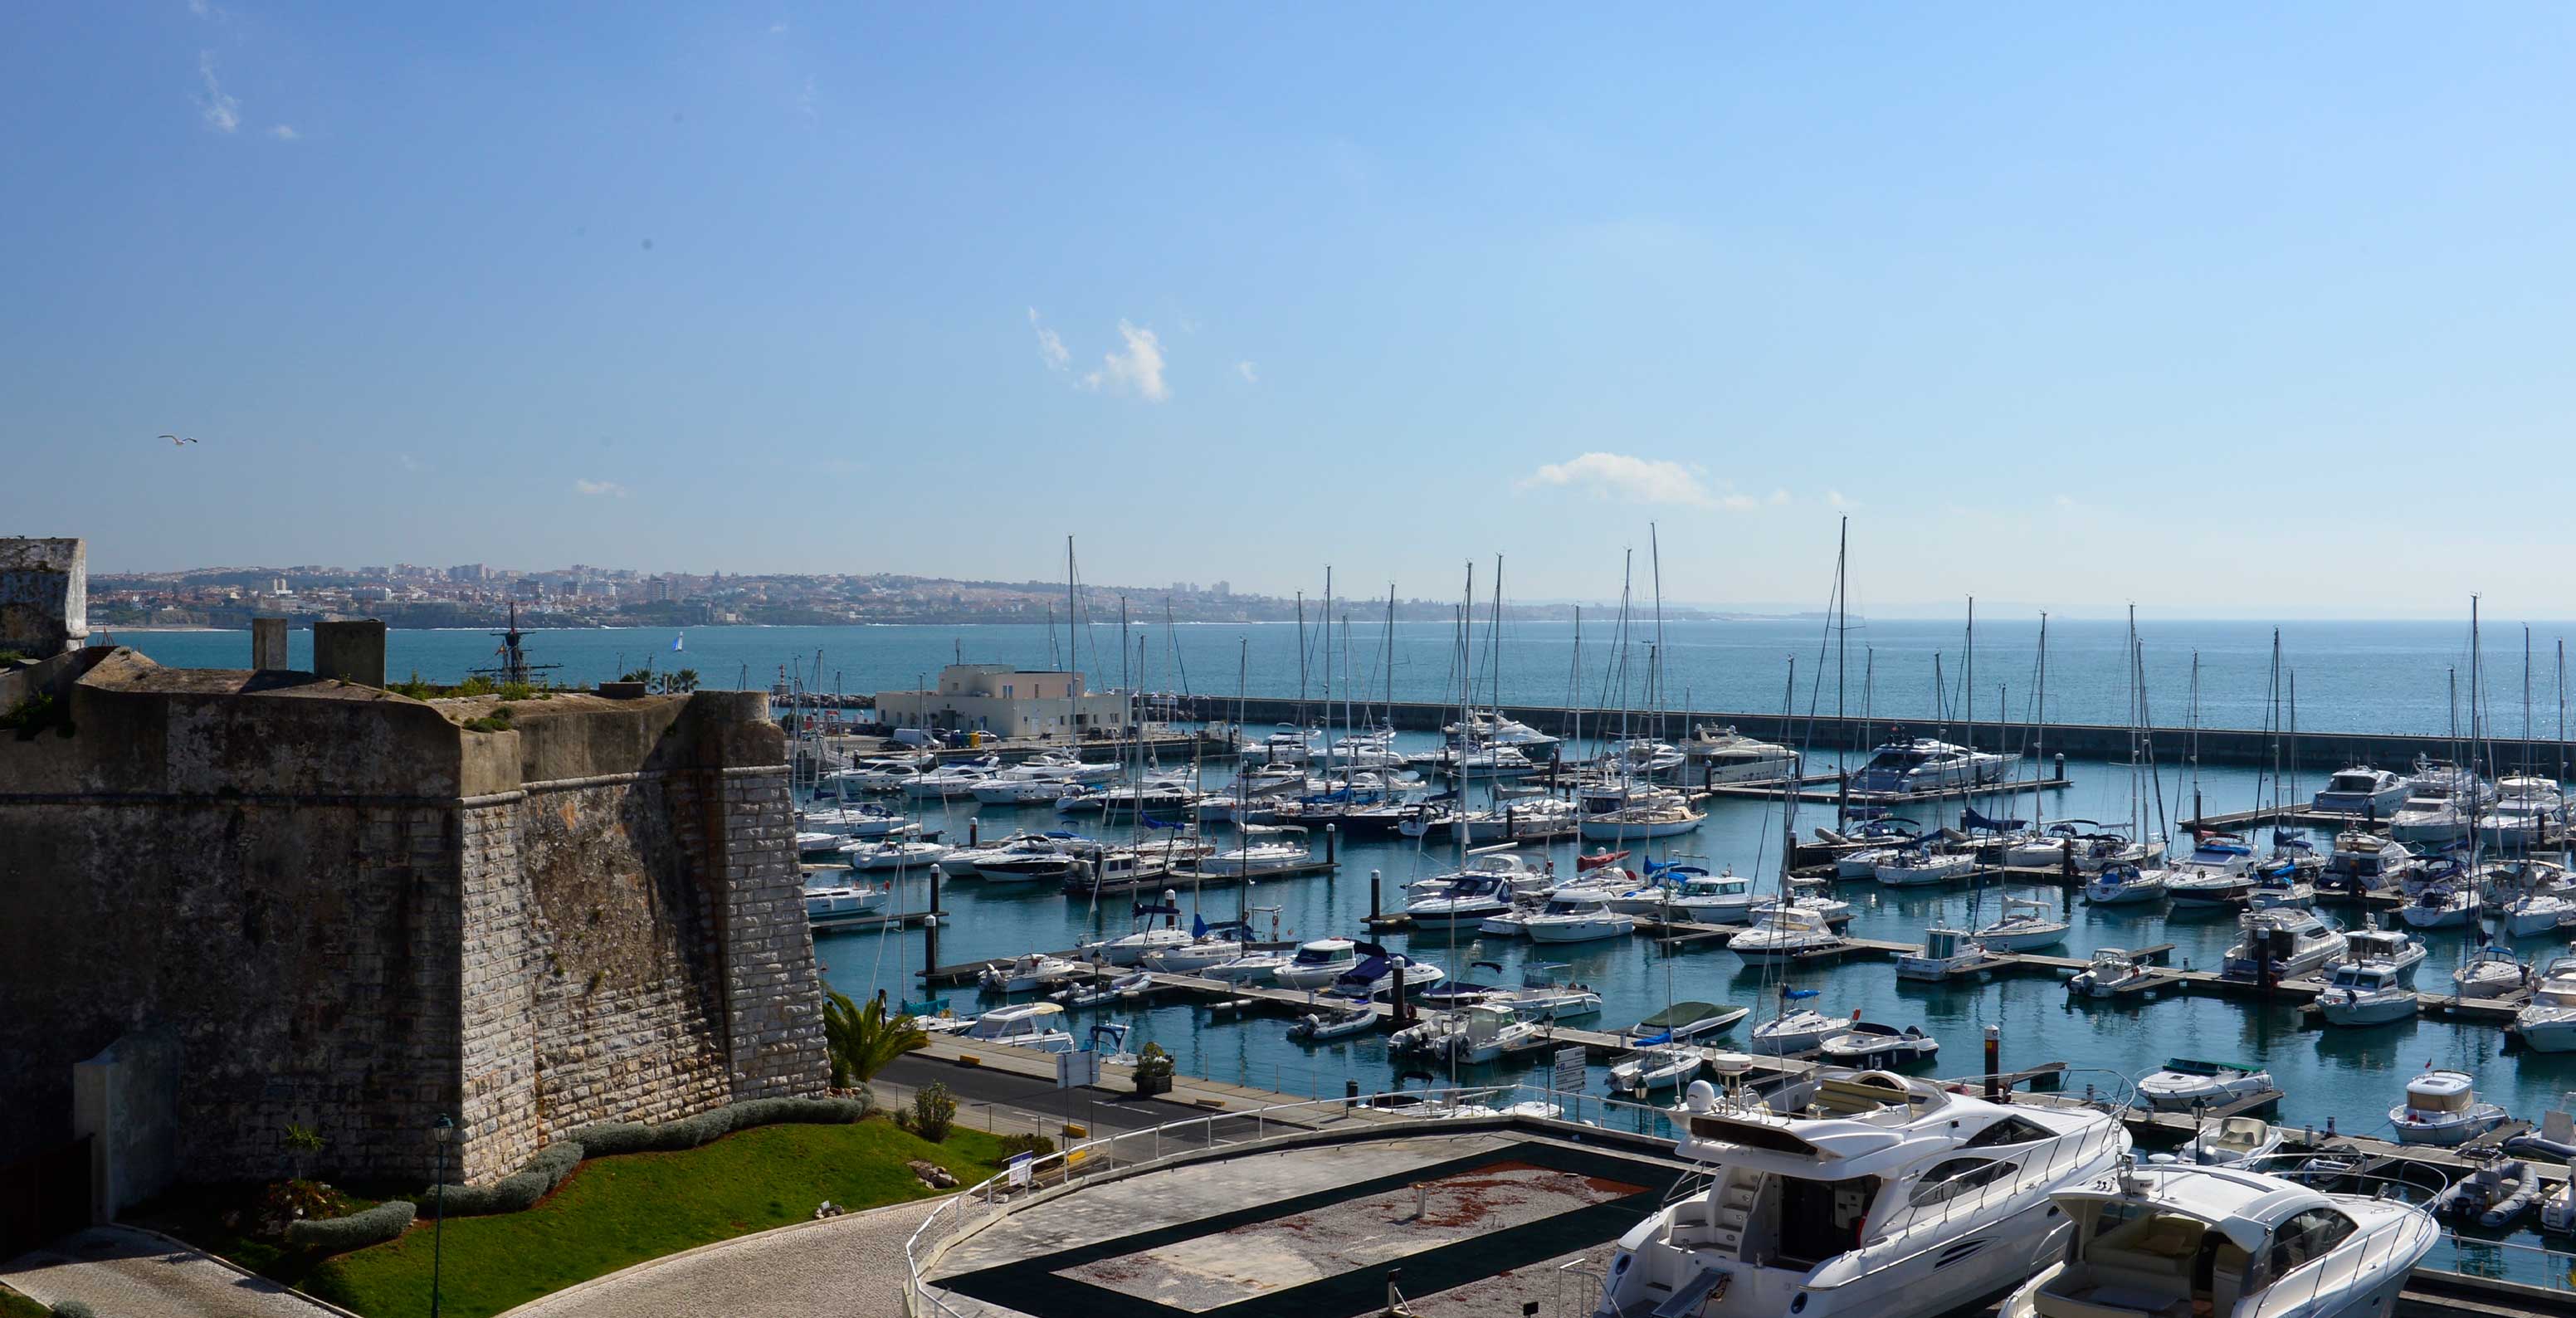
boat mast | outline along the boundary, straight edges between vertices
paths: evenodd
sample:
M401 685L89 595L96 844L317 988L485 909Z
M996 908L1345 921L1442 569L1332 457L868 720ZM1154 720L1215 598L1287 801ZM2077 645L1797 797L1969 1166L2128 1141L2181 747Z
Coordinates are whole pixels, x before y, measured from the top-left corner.
M2043 611L2040 616L2039 649L2036 682L2036 730L2033 740L2033 826L2035 831L2043 831L2045 792L2039 785L2039 776L2047 766L2044 743L2045 735L2045 684L2047 655L2047 614Z
M1326 726L1324 734L1325 745L1324 762L1325 779L1329 782L1334 768L1333 739L1329 725L1332 703L1333 654L1331 641L1332 631L1332 566L1327 563L1323 609L1321 642L1323 653L1322 712Z
M1654 713L1654 739L1658 742L1665 740L1665 714L1661 664L1664 656L1664 618L1660 579L1659 533L1656 523L1650 521L1650 559L1653 581L1655 617L1655 643L1650 657L1649 681ZM1793 698L1791 708L1784 712L1784 720L1792 715L1794 708Z

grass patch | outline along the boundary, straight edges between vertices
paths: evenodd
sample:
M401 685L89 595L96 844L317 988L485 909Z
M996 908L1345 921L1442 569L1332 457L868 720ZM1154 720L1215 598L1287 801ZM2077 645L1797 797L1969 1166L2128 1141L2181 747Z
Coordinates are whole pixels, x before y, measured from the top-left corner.
M583 1164L555 1193L526 1212L449 1220L445 1225L441 1269L441 1318L478 1318L651 1258L809 1218L825 1198L855 1210L930 1196L904 1165L914 1158L938 1162L969 1186L998 1171L999 1141L983 1132L956 1129L943 1146L924 1143L880 1118L849 1125L782 1124L742 1131L696 1149L594 1159ZM401 1240L321 1260L224 1231L208 1216L163 1227L255 1271L374 1318L427 1318L432 1261L431 1200L422 1197L419 1223Z
M0 1318L50 1318L50 1308L4 1286L0 1286Z

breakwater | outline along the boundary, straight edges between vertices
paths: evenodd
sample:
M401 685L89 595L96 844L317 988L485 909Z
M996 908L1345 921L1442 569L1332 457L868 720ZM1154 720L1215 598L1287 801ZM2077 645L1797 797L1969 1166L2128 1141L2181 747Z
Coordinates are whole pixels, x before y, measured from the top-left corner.
M2504 771L2528 764L2537 772L2559 777L2576 742L2492 740L2483 756L2469 756L2461 742L2445 736L2301 730L2296 736L2261 729L2156 727L2137 746L2162 766L2184 764L2195 752L2201 764L2266 768L2275 762L2304 774L2322 774L2357 763L2400 769L2419 755L2437 759L2474 759ZM1958 722L1695 710L1666 712L1660 717L1666 738L1679 741L1695 726L1733 727L1737 732L1826 755L1839 751L1866 755L1869 748L1897 734L1931 737L1988 750L2124 762L2132 751L2133 730L2125 726L2077 723L1981 722L1972 727ZM1214 721L1240 719L1249 726L1326 718L1321 702L1268 697L1222 698L1210 696L1181 701L1188 714ZM1620 735L1621 710L1510 705L1505 712L1541 731L1563 737L1579 728L1585 738ZM1368 719L1388 718L1399 731L1435 731L1458 718L1457 705L1416 702L1371 705ZM1655 726L1655 716L1628 713L1625 726L1635 735L1648 735Z

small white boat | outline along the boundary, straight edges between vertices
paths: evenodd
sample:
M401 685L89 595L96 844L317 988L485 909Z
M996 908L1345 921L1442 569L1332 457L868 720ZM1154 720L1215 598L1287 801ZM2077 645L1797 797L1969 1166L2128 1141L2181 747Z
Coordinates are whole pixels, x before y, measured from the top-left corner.
M2207 1318L2386 1318L2412 1270L2439 1242L2441 1230L2423 1210L2392 1199L2319 1192L2296 1182L2247 1169L2177 1163L2117 1170L2054 1193L2075 1231L2071 1248L2038 1271L2002 1304L1997 1318L2156 1318L2203 1315ZM2207 1270L2192 1265L2197 1258L2211 1261Z
M1090 967L1081 962L1046 954L1030 953L1009 961L987 966L978 976L979 983L987 991L1012 994L1052 988L1088 973Z
M2236 1116L2223 1119L2215 1129L2206 1131L2174 1152L2151 1155L2148 1161L2152 1164L2178 1163L2205 1166L2219 1166L2249 1162L2259 1167L2263 1160L2277 1153L2283 1144L2283 1134L2278 1128L2258 1117Z
M2349 946L2348 938L2311 911L2294 908L2251 909L2239 916L2240 940L2226 950L2221 977L2254 983L2269 977L2272 982L2303 977L2344 956Z
M2068 922L2054 914L2046 902L2031 899L2006 897L2001 917L1975 931L1974 937L1977 943L1991 950L2007 952L2034 951L2063 944L2070 927Z
M2408 1083L2405 1100L2388 1112L2398 1144L2455 1147L2502 1126L2510 1116L2501 1106L2476 1100L2473 1078L2464 1072L2429 1069Z
M1638 1047L1667 1042L1686 1042L1725 1031L1749 1014L1746 1008L1726 1007L1699 1001L1680 1001L1646 1017L1621 1033L1624 1042Z
M2510 949L2494 944L2475 950L2451 975L2454 994L2467 998L2500 998L2521 988L2529 981L2533 967L2516 957Z
M2505 931L2509 937L2520 938L2559 934L2565 927L2576 923L2576 899L2562 892L2539 891L2525 893L2507 902L2502 918Z
M1586 840L1622 842L1672 837L1698 829L1707 817L1678 793L1659 789L1654 795L1617 810L1583 816L1578 826L1579 835Z
M2162 902L2166 896L2166 872L2161 870L2144 870L2133 864L2117 864L2104 867L2086 886L2085 895L2088 903L2099 905L2123 905Z
M1683 1044L1662 1044L1643 1048L1624 1057L1610 1068L1608 1087L1615 1092L1651 1091L1677 1087L1697 1077L1707 1058L1699 1049Z
M2189 857L2168 864L2165 876L2165 892L2178 907L2221 907L2247 900L2256 882L2251 874L2252 848L2233 836L2213 835L2200 838Z
M2469 1154L2478 1163L2474 1170L2436 1195L2429 1206L2436 1216L2469 1221L2491 1229L2510 1225L2541 1202L2542 1179L2526 1160L2499 1156L2490 1150Z
M1479 934L1488 937L1507 938L1524 936L1526 921L1536 908L1517 908L1486 917L1478 924Z
M1445 979L1447 973L1435 963L1418 961L1402 953L1366 955L1354 966L1334 978L1329 993L1340 997L1367 999L1396 992L1397 978L1401 975L1403 992L1408 995L1437 985Z
M2196 1104L2221 1105L2274 1088L2272 1075L2263 1068L2239 1064L2173 1057L2162 1068L2137 1081L2138 1095L2157 1111L2188 1111Z
M1550 1033L1542 1025L1522 1019L1508 1006L1481 1002L1466 1009L1463 1029L1452 1047L1452 1054L1459 1062L1474 1065L1491 1063L1511 1054L1530 1051L1546 1043Z
M1331 984L1335 978L1359 964L1360 957L1355 940L1344 938L1325 938L1302 943L1288 963L1275 971L1275 979L1285 987L1310 990L1323 988Z
M1502 879L1490 875L1467 873L1445 882L1430 881L1418 887L1403 909L1416 927L1442 928L1458 924L1473 924L1512 911L1516 897Z
M2093 952L2086 968L2076 973L2068 982L2070 992L2092 998L2109 998L2138 988L2151 980L2156 972L2151 964L2122 948L2104 947Z
M1854 1021L1848 1027L1824 1038L1818 1046L1824 1060L1832 1064L1865 1069L1907 1065L1931 1060L1937 1053L1938 1041L1913 1024L1900 1031L1882 1023Z
M1351 1008L1303 1013L1290 1027L1288 1034L1291 1039L1303 1042L1318 1042L1348 1037L1368 1032L1376 1027L1380 1018L1375 1011L1364 1008Z
M2463 927L2474 925L2482 913L2482 903L2477 893L2467 885L2436 884L2423 890L2414 900L2399 908L2399 913L2404 922L2412 928L2423 929Z
M1928 844L1901 848L1875 868L1874 876L1881 884L1892 887L1925 886L1950 882L1973 874L1977 867L1975 853L1968 848Z
M1036 1002L1012 1006L1000 1007L981 1013L965 1031L962 1037L976 1043L1004 1044L1053 1053L1071 1052L1075 1042L1064 1026L1064 1009L1054 1002Z
M1757 899L1751 881L1728 872L1717 875L1669 868L1653 876L1655 881L1608 900L1613 911L1702 924L1741 924L1750 921Z
M2414 990L2402 983L2398 973L2384 963L2343 961L2332 967L2327 987L2314 999L2324 1019L2330 1024L2346 1026L2378 1025L2414 1018L2420 1005Z
M949 854L952 848L934 842L888 840L857 842L844 852L851 870L864 872L883 870L925 870Z
M1231 962L1244 955L1251 937L1250 931L1232 921L1215 927L1199 922L1191 938L1182 944L1154 949L1143 956L1143 965L1152 970L1168 974L1205 975L1211 967Z
M1845 940L1818 914L1798 907L1775 907L1764 912L1754 925L1732 937L1727 947L1749 965L1779 964L1841 947Z
M1817 991L1792 989L1782 986L1780 1010L1771 1018L1758 1023L1750 1034L1751 1051L1765 1055L1798 1057L1815 1053L1825 1038L1841 1030L1848 1022L1842 1018L1827 1015L1809 1008L1790 1009L1790 1003L1801 998L1813 998Z
M1924 944L1915 951L1898 956L1895 968L1898 978L1937 981L1967 972L1990 961L1990 955L1975 942L1967 931L1942 925L1926 928Z
M823 929L869 920L881 915L889 904L892 892L889 886L854 883L808 883L802 891L806 913L812 928Z
M1555 897L1545 907L1525 920L1522 932L1533 941L1543 943L1575 943L1597 941L1630 935L1636 927L1635 917L1614 912L1603 901L1578 898Z
M2531 1001L2517 1012L2512 1029L2524 1046L2538 1053L2576 1052L2576 951L2551 958L2538 972L2533 981Z
M2347 948L2343 960L2348 962L2381 964L2396 972L2402 982L2411 982L2417 969L2430 954L2423 941L2407 931L2381 929L2372 915L2364 928L2346 932Z

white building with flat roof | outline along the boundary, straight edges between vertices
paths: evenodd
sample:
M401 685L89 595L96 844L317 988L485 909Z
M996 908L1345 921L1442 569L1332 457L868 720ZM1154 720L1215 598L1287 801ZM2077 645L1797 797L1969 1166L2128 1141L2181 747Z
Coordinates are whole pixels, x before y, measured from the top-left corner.
M1088 694L1079 672L1026 672L1005 664L953 664L942 667L935 690L879 691L874 698L879 719L893 726L985 732L1007 737L1078 739L1092 735L1121 736L1129 724L1129 703L1123 695Z

